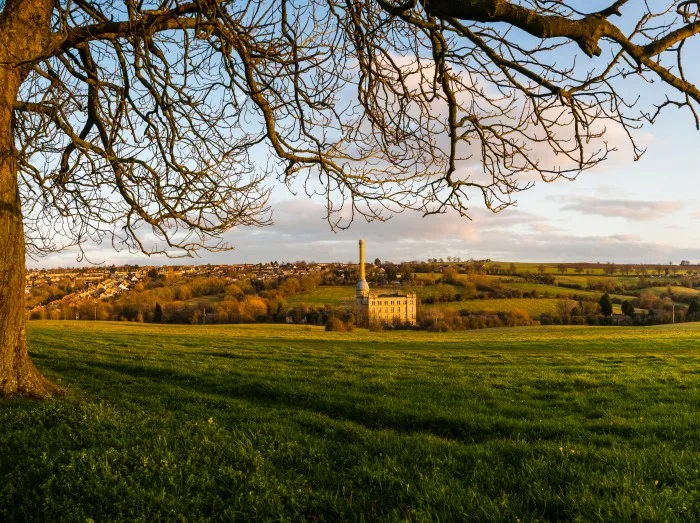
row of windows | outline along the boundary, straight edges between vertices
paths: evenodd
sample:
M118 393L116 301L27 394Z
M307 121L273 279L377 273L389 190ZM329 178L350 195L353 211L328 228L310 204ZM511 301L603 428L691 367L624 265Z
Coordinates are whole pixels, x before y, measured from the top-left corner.
M404 302L398 301L384 301L380 300L376 301L374 300L370 300L368 304L377 306L398 305L413 305L413 301L411 300Z
M407 312L401 311L391 312L379 310L373 310L369 312L370 317L371 316L379 316L379 317L387 315L392 317L394 316L398 317L400 316L404 317L408 315L413 316L415 315L410 314L405 313Z
M371 300L369 301L370 305L404 305L406 304L413 305L413 301L412 299L410 300Z

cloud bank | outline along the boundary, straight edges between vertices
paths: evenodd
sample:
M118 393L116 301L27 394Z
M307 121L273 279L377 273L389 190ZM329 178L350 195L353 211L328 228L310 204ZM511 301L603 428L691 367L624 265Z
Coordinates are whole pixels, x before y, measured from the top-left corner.
M132 263L160 265L164 264L247 263L266 261L287 261L304 260L322 262L355 260L357 256L357 241L361 238L367 241L367 258L396 261L421 260L451 256L508 261L578 261L632 263L657 263L683 259L700 261L700 248L674 246L651 241L644 235L631 233L608 234L604 231L588 230L583 234L559 227L553 216L543 216L513 208L495 215L486 210L474 209L472 221L451 214L423 217L420 213L408 212L397 215L385 222L355 221L349 229L332 233L325 219L324 207L310 200L296 199L277 202L274 207L274 225L263 228L237 228L226 234L225 239L235 247L233 251L222 253L201 252L198 258L175 260L159 257L134 256L128 253L115 253L109 246L90 248L92 259L110 264ZM563 205L562 209L637 220L640 213L656 216L678 211L681 207L672 202L658 202L580 197ZM29 265L47 266L75 265L75 254L69 251Z
M649 221L663 218L670 214L680 211L683 207L683 203L674 201L657 201L620 199L589 197L578 197L561 206L561 211L573 211L588 215L596 215L614 218L623 218L635 221Z

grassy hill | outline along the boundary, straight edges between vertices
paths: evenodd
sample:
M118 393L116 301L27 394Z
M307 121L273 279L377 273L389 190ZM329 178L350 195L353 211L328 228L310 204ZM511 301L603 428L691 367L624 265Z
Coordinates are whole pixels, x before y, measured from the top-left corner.
M287 299L287 303L291 306L303 304L318 307L329 305L334 307L341 306L345 306L350 307L354 304L355 292L354 286L321 286L309 292L303 292Z
M665 286L661 287L652 287L636 290L637 294L641 294L647 292L651 293L655 295L660 296L668 293L669 289L675 295L685 297L700 297L700 290L694 288L690 288L678 286Z
M575 327L508 329L454 333L380 332L327 333L320 328L278 325L210 326L170 326L114 323L32 322L29 327L30 348L37 366L68 389L68 396L45 402L15 400L0 402L0 520L275 520L279 521L400 520L482 521L581 520L697 520L700 516L700 355L696 349L700 326L693 324L638 329Z
M466 310L473 312L510 312L515 309L525 310L532 318L537 318L544 313L557 314L559 304L562 300L583 297L588 297L597 300L601 295L602 291L583 290L516 280L510 282L513 278L486 276L485 279L493 281L504 279L509 280L500 285L505 289L518 290L524 292L536 292L539 298L518 298L472 299L431 304L425 304L420 307L426 311L430 309L457 311ZM320 286L312 291L301 293L287 299L287 305L294 306L304 303L316 307L325 306L352 308L354 301L354 286ZM437 291L437 285L421 285L412 288L420 298L424 299ZM634 296L612 294L611 297L622 301L634 298ZM461 292L460 286L448 285L455 293ZM396 287L385 289L386 291L395 291ZM372 291L381 292L382 288L373 289ZM618 304L615 311L619 312L620 308ZM658 288L660 294L665 288ZM691 292L700 292L687 288ZM676 289L685 289L681 286Z
M549 313L556 313L558 310L560 299L551 299L514 298L506 299L469 300L458 302L448 302L437 304L433 306L425 306L427 309L432 307L439 310L450 310L454 311L467 310L471 312L510 312L516 309L520 309L525 311L532 317L538 317L542 314Z

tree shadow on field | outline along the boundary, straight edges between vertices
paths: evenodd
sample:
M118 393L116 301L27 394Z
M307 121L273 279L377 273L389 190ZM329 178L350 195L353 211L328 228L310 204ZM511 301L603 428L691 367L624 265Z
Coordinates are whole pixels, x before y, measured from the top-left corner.
M253 406L268 409L317 413L337 421L349 421L374 430L388 429L400 433L429 433L448 439L478 443L496 439L508 439L512 437L516 421L501 417L449 418L434 412L428 404L423 408L411 402L411 411L370 400L356 391L334 382L322 382L312 390L299 387L300 380L278 375L255 376L242 373L210 377L200 374L189 373L170 368L164 369L134 363L80 362L93 374L101 374L108 383L112 399L118 402L120 398L136 401L150 402L155 397L166 401L173 408L185 408L194 401L201 401L203 396L218 402L243 401ZM534 439L558 439L569 433L564 425L537 424L529 435Z

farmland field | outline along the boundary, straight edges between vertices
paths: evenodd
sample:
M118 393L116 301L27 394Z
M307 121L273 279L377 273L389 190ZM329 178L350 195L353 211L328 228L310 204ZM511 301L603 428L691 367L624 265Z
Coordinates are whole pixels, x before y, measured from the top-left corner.
M506 299L469 300L458 302L450 302L442 303L432 306L438 310L450 310L455 311L466 310L472 312L510 312L516 309L520 309L525 311L532 317L538 317L542 314L548 313L552 314L557 313L561 299L511 298L513 299ZM425 306L426 310L431 306Z
M287 299L288 304L294 306L294 305L305 304L317 307L327 305L334 306L346 306L350 307L354 302L354 297L355 293L354 286L321 286L310 292L300 293L292 297Z
M664 287L652 287L638 290L637 293L641 294L645 292L649 292L659 296L668 292L669 288L672 293L679 296L688 297L700 297L700 290L694 288L690 288L678 286L666 286Z
M320 286L309 292L303 292L287 299L287 303L293 306L302 304L318 307L326 305L334 307L352 307L355 299L355 286ZM424 285L411 288L420 297L424 297L436 292L437 286L435 285ZM398 291L405 292L407 288L397 287L372 287L372 292L379 293L385 292L389 293ZM448 285L455 292L459 292L459 287Z
M538 327L437 334L410 331L329 333L317 327L273 325L219 326L169 326L119 323L33 322L29 325L30 350L38 367L68 390L67 396L44 402L13 400L0 402L0 521L155 520L431 520L435 521L638 520L691 521L700 518L700 361L698 324L644 328Z

